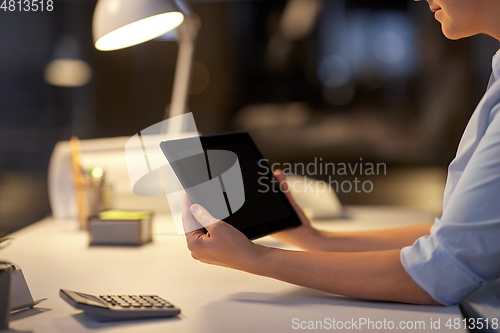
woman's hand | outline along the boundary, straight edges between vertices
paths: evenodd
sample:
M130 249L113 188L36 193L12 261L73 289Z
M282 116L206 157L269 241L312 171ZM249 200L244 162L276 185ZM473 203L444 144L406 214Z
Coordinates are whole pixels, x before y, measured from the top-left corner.
M296 203L293 198L283 172L277 169L274 173L275 178L278 180L279 186L283 191L302 223L302 225L297 227L279 232L272 235L275 238L280 241L300 247L306 250L313 250L317 249L318 241L321 236L321 232L313 228L309 220L301 209Z
M267 248L253 243L242 233L232 226L222 221L218 221L204 208L197 204L193 205L186 194L184 201L183 212L182 218L185 230L193 230L192 226L198 223L205 227L190 232L186 232L187 245L191 253L193 258L202 262L246 271L253 272L254 265L259 256L264 254Z

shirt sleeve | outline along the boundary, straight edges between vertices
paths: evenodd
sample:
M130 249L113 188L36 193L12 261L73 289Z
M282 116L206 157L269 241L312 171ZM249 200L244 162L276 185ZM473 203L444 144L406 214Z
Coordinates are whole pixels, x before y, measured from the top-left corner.
M457 304L482 285L490 283L500 276L500 105L498 104L490 111L488 127L471 157L445 207L441 218L436 219L430 235L420 238L411 246L403 248L401 252L401 261L409 275L435 300L444 305L452 305Z

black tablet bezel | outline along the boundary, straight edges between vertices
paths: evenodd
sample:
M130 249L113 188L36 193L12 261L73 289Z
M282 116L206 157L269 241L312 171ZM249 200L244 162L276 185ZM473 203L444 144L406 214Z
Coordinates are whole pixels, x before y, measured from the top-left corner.
M246 237L252 240L266 236L282 230L302 225L300 219L291 205L286 196L281 190L280 186L278 186L279 190L275 193L280 196L281 199L286 207L289 216L280 219L264 222L251 227L239 229ZM229 142L232 144L244 143L249 145L257 157L256 164L260 161L260 165L266 165L268 172L265 176L274 177L273 173L265 161L262 155L248 133L244 132L230 132L228 133L216 134L214 135L200 136L201 143L204 150L210 149L215 146L220 146ZM173 168L177 176L178 175L177 171ZM161 142L159 147L161 147L163 142ZM182 180L180 180L182 185Z

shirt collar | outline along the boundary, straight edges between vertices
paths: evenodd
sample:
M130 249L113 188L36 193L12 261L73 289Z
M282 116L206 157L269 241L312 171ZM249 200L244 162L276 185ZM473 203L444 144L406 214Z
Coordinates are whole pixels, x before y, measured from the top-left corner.
M500 80L500 48L493 57L492 62L492 72L493 78L495 81Z

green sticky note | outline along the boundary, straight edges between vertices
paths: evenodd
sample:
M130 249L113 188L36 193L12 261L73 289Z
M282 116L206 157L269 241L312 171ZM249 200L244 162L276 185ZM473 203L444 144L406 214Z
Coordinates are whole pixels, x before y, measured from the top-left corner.
M104 211L100 213L99 214L99 219L104 220L139 220L147 218L151 215L149 211L132 211L112 210L107 210L109 211Z

